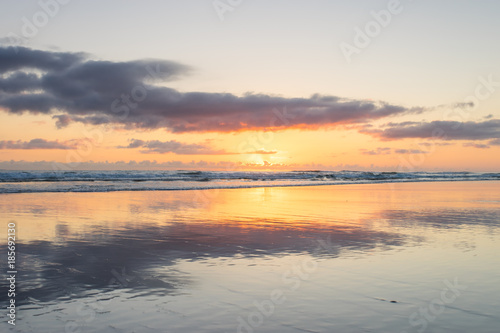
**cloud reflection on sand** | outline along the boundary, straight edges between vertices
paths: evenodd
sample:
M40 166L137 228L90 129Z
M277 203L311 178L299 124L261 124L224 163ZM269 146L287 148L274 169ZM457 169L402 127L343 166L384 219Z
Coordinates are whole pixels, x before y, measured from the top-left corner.
M68 292L76 295L86 289L96 289L107 290L116 285L109 282L115 279L119 287L141 290L145 292L161 294L175 293L178 288L190 283L189 276L176 270L176 263L181 260L202 260L207 258L242 257L281 256L296 253L307 253L331 257L336 257L347 251L364 252L380 247L405 245L407 237L399 234L367 229L362 227L346 229L333 227L312 228L251 228L252 221L247 220L244 225L236 221L221 221L216 225L195 221L191 223L177 223L163 226L157 225L124 228L112 231L108 229L90 234L79 235L80 240L73 240L66 224L56 224L55 241L35 241L20 244L20 266L23 294L34 299L48 301L67 296ZM318 252L315 240L327 239L332 246L323 252ZM125 284L113 275L125 269ZM280 224L279 220L268 221L259 219L257 224ZM160 268L163 273L159 275L156 268ZM168 266L168 273L163 269Z
M471 288L445 313L455 320L433 321L431 325L474 325L480 316L462 318L452 312L489 314L497 281L492 264L496 259L494 237L499 231L500 213L498 183L468 183L384 184L289 188L261 188L202 192L208 200L196 200L197 191L40 194L4 195L0 204L7 220L15 220L18 227L19 293L17 300L26 322L36 326L44 324L48 330L59 330L61 322L85 320L78 312L78 303L97 305L95 321L85 324L96 328L108 323L123 330L137 329L141 323L159 327L167 322L179 333L219 322L220 331L233 331L238 324L236 317L247 318L255 310L254 301L264 302L275 288L284 291L288 299L261 328L282 331L283 327L296 327L320 330L324 327L347 329L355 321L356 332L376 327L408 327L408 316L435 298L444 279L453 280L457 277ZM305 264L315 269L302 276L297 270ZM147 310L152 322L142 320L137 312ZM385 312L392 313L393 317L379 320ZM477 305L476 295L481 295L482 303ZM0 302L5 303L5 295L0 295Z

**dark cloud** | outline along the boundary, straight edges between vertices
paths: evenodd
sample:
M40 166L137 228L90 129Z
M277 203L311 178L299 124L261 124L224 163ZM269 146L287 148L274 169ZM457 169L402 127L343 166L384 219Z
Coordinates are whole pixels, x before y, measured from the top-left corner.
M60 72L83 61L87 56L83 53L53 52L32 49L24 47L11 47L0 47L0 73L4 73L24 69L29 69L47 71Z
M140 128L148 129L163 128L173 132L230 132L242 130L257 130L293 128L314 128L363 123L390 116L424 112L423 108L407 108L382 102L343 99L335 96L314 95L309 98L290 98L261 94L248 94L241 96L225 93L184 92L155 84L175 79L190 72L190 67L174 62L150 59L126 62L96 61L81 53L67 53L36 50L23 47L0 47L0 107L10 113L22 114L23 112L53 114L58 127L68 126L73 121L92 125L107 124L120 125L127 129Z
M0 105L12 113L53 113L57 111L64 111L65 121L59 121L58 126L68 125L70 121L80 121L94 124L109 123L105 114L123 119L119 106L112 110L112 105L115 100L131 108L135 106L132 101L144 98L155 81L165 81L176 77L189 71L189 67L173 62L153 59L125 62L93 61L87 59L85 54L79 53L65 53L35 50L23 47L0 48Z
M485 120L487 121L478 122L468 121L470 122L443 121L422 122L415 124L402 123L398 124L387 124L386 128L376 130L363 128L361 132L386 140L390 140L410 138L440 139L445 140L479 140L496 139L500 138L500 119Z
M39 89L41 86L40 81L38 75L31 73L20 72L16 72L9 75L5 75L0 78L0 91L8 93L21 93L25 91L29 91Z
M14 141L6 141L4 140L0 141L0 149L73 149L76 147L70 144L57 141L49 141L42 139L34 139L30 141L20 141L22 140Z

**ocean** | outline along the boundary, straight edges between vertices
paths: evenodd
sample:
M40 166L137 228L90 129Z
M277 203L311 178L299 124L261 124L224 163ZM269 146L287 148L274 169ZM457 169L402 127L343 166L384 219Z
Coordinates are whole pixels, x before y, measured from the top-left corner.
M446 172L375 172L353 171L327 171L253 172L235 172L178 170L176 171L0 171L0 193L33 193L56 192L100 192L123 191L155 191L209 189L247 188L262 187L305 186L322 185L359 184L409 182L448 181L477 181L500 180L500 173Z

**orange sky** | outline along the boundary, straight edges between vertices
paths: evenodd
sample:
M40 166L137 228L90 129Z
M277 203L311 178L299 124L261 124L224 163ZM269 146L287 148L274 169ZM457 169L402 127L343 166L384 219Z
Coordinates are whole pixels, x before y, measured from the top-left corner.
M35 3L28 5L13 3L0 16L6 30L0 36L0 170L48 167L40 162L75 163L71 168L101 168L107 160L106 168L121 167L117 162L157 161L155 166L138 164L137 168L206 169L242 168L259 169L313 169L498 171L500 167L500 69L498 65L499 44L491 42L496 39L498 3L493 2L479 6L469 3L458 4L452 14L446 5L435 3L405 3L386 26L375 35L359 36L366 24L377 24L371 12L388 10L386 0L369 3L330 2L312 5L306 1L287 6L257 4L225 13L224 19L210 6L190 6L181 2L159 2L153 7L120 3L120 18L115 15L116 6L102 3L91 27L86 18L97 9L81 3L61 7L55 16L28 37L22 18L44 10ZM357 49L356 53L346 54L345 44ZM134 26L122 17L136 17ZM359 44L369 36L369 43Z
M438 141L415 139L384 141L359 133L355 130L341 129L298 130L294 129L267 132L257 131L247 131L231 133L172 134L162 129L150 131L132 131L116 130L109 127L95 127L77 124L68 128L57 130L49 116L2 116L7 120L0 125L3 138L27 141L38 138L43 138L49 141L70 142L74 145L75 149L0 149L0 161L19 160L30 161L85 162L92 161L96 162L141 161L148 160L160 163L175 161L186 163L203 161L215 163L222 162L231 162L237 164L234 168L297 169L312 169L325 168L350 169L355 168L381 170L468 170L493 171L500 167L499 147L486 148L464 147L465 141ZM128 145L131 138L145 140L157 140L164 141L175 140L188 144L205 143L216 150L232 153L223 155L160 153L143 153L141 149L124 149L115 147ZM270 154L240 154L260 150L270 152ZM399 149L408 150L408 153L394 153ZM410 153L419 150L428 153ZM23 134L19 135L19 128L23 128Z

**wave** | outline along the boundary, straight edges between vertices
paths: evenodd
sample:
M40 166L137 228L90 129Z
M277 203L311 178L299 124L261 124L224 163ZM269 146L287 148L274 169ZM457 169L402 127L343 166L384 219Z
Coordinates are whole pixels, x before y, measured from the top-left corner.
M444 172L385 172L341 171L322 171L318 170L279 172L229 172L178 170L176 171L0 171L0 193L31 193L54 192L98 192L121 191L154 191L208 189L290 186L300 186L402 182L443 181L465 181L500 180L500 173Z

